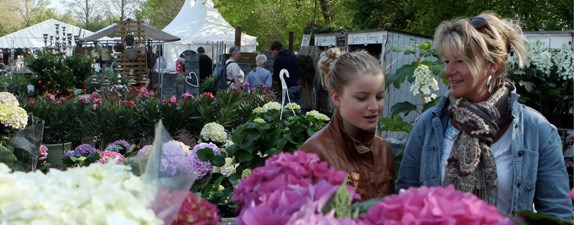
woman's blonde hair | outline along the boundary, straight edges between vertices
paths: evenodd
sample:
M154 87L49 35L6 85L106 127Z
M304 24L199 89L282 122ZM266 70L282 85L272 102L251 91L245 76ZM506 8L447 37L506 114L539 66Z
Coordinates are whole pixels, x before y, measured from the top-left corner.
M490 12L484 12L473 18L460 18L450 21L445 21L441 23L435 31L434 42L439 56L444 57L445 54L450 52L455 54L468 65L472 76L476 78L479 70L480 62L498 63L500 66L495 75L496 78L501 78L506 70L506 61L510 53L516 54L520 69L524 66L527 58L527 54L525 44L526 40L517 21L506 19L502 19L494 13ZM475 79L475 86L477 79Z
M377 59L365 51L359 51L347 53L342 53L339 48L335 47L329 49L322 53L317 65L320 69L323 85L328 87L329 90L333 90L338 93L342 93L344 87L355 77L369 74L372 75L384 74L383 69Z

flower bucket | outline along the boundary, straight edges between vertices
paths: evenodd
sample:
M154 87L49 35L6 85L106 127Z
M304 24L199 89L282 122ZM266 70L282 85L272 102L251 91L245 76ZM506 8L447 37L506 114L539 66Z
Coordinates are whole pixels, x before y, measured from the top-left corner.
M71 142L65 142L67 143L47 144L46 143L46 147L48 147L48 155L47 162L51 164L53 166L51 167L64 168L63 159L64 152L69 150L73 147L72 146Z

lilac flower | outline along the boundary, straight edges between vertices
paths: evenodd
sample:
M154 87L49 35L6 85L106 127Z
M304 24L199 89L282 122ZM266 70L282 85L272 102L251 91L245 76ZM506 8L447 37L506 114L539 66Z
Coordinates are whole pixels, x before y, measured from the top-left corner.
M124 153L128 151L126 150L129 150L131 146L127 141L123 140L117 140L110 144L104 150L117 152Z
M192 166L189 162L187 153L183 150L178 142L172 140L162 144L161 155L159 162L160 171L162 175L169 176L173 176L179 174L192 174L193 170ZM153 145L147 145L138 151L136 157L145 157L149 156L153 148Z
M83 144L78 146L73 150L68 151L64 154L64 158L74 157L78 158L79 157L86 157L92 153L97 152L97 148L96 150L92 145L88 144Z
M193 173L197 175L197 179L201 179L202 178L209 173L213 171L213 168L210 162L206 161L202 161L197 155L197 151L201 150L202 149L208 148L212 150L214 154L220 155L221 154L221 150L215 144L211 143L201 143L196 145L195 145L191 153L188 158L188 159L193 171Z

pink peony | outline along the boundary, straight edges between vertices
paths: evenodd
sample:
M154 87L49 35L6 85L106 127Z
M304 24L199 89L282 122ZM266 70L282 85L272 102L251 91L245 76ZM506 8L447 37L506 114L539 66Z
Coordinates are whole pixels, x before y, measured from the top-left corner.
M327 202L345 180L345 173L328 166L327 162L320 162L317 155L299 151L292 154L282 152L268 159L263 167L256 168L249 176L241 180L234 190L231 200L238 202L236 209L241 211L237 219L237 224L285 224L295 212L299 211L303 205L309 202L315 202L320 210ZM350 196L355 196L355 190L349 186Z
M387 197L382 201L370 208L368 212L359 217L359 222L369 225L397 225L401 224L405 225L418 224L450 224L454 225L479 224L498 224L509 220L505 216L498 212L495 207L489 205L477 197L469 193L465 193L455 190L453 186L449 185L448 187L429 187L411 188L396 195Z
M123 160L125 159L123 155L117 152L113 151L106 150L104 151L99 152L100 157L99 162L102 163L106 163L110 160L115 159L119 160L116 162L119 164L123 164Z

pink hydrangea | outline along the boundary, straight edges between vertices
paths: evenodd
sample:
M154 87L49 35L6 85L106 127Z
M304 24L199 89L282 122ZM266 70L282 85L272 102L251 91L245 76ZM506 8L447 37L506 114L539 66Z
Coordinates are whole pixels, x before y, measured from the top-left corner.
M178 212L176 219L172 223L172 225L193 225L197 224L206 225L215 225L219 224L220 219L219 212L216 206L204 199L198 198L191 193L188 193Z
M396 195L387 197L381 202L370 208L368 212L359 217L359 222L369 225L403 225L426 224L450 224L454 225L479 224L499 224L510 221L505 216L498 212L496 208L487 204L487 203L475 196L469 193L465 193L455 190L451 184L449 187L429 187L411 188Z
M317 155L300 151L291 154L282 152L268 159L263 167L256 168L249 176L241 180L234 190L231 200L237 202L237 209L240 213L237 219L237 224L286 224L294 213L300 210L303 205L309 202L316 202L319 209L323 207L337 189L345 180L345 173L329 166L326 162L320 162ZM352 196L358 196L353 188L348 187Z
M105 150L100 152L99 153L100 157L99 162L102 163L106 163L110 160L115 159L119 160L116 162L119 164L123 163L124 159L125 159L123 155L119 153L114 151Z

